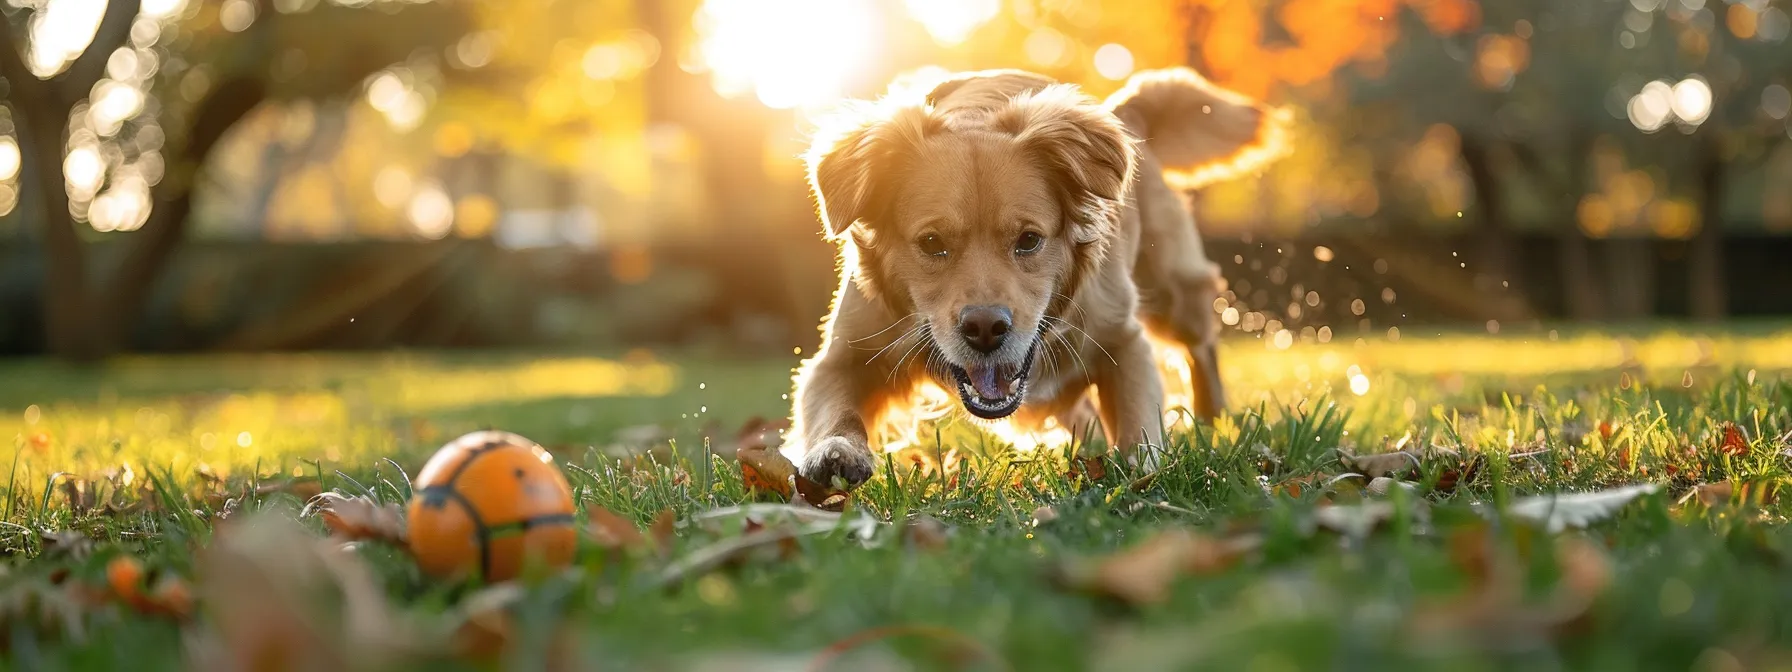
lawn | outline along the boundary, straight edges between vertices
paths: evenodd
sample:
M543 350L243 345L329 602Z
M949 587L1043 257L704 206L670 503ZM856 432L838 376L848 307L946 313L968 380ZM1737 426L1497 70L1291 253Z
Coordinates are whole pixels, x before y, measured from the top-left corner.
M960 420L925 429L833 518L799 506L728 507L777 497L748 492L733 453L735 430L750 418L781 416L795 358L734 362L666 353L289 355L131 358L83 370L39 361L0 362L0 438L11 437L0 549L0 646L9 669L186 669L237 656L250 669L982 669L1792 669L1792 540L1776 490L1792 463L1792 332L1763 327L1720 333L1378 334L1282 348L1243 338L1222 349L1233 413L1211 426L1172 428L1170 465L1150 478L1115 462L1069 457L1099 453L1099 443L1018 451ZM531 574L518 591L427 580L402 550L373 540L342 547L318 516L297 516L314 489L401 503L419 466L445 441L483 427L516 431L548 447L574 487L582 526L599 507L646 527L666 510L676 522L668 541L616 544L588 534L572 570ZM146 576L129 582L116 575L123 555L136 557ZM162 598L172 584L197 598L191 613ZM757 538L791 540L723 553Z

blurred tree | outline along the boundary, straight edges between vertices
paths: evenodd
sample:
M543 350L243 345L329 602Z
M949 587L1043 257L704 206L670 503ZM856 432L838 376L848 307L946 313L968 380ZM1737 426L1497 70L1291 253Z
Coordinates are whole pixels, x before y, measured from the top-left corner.
M179 0L111 0L103 4L54 0L44 3L8 3L0 36L0 73L10 86L7 102L19 131L23 170L31 177L48 263L44 302L47 341L56 355L83 360L101 357L127 345L147 295L186 230L195 186L213 146L240 120L266 100L327 97L357 90L368 74L438 40L452 40L465 31L461 13L451 6L368 0L322 4L315 0L233 0L186 3ZM103 281L93 276L81 228L106 233L129 230L125 252Z

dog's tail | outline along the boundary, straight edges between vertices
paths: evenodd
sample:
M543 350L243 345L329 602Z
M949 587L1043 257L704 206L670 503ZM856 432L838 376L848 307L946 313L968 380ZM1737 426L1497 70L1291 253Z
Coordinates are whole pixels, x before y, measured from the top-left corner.
M1150 150L1163 167L1166 181L1176 188L1191 189L1259 170L1288 154L1290 114L1214 84L1187 67L1138 72L1104 102Z

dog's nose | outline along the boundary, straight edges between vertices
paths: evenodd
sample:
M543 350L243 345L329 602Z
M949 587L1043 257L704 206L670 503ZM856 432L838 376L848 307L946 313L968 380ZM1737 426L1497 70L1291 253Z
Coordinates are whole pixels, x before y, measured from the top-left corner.
M968 345L979 352L987 354L993 352L1001 346L1012 324L1012 312L1009 308L1001 306L967 306L961 310L959 321L959 331Z

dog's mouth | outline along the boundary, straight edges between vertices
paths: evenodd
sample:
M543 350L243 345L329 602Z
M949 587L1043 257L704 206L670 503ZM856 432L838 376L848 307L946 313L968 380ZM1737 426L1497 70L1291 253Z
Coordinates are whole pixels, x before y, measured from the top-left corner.
M966 410L976 417L988 420L999 420L1013 414L1021 405L1025 397L1027 382L1038 341L1037 338L1019 363L981 363L963 367L953 364L948 365L956 379L958 393Z

